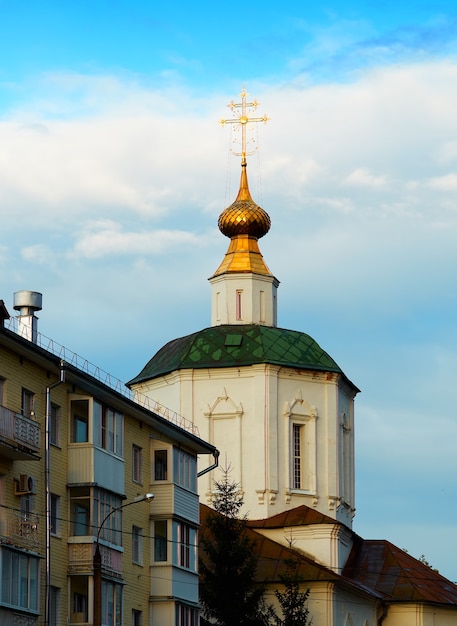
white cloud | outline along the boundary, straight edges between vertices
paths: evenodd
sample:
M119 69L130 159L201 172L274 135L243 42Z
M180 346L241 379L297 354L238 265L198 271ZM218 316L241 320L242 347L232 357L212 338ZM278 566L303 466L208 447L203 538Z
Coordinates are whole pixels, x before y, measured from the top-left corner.
M387 180L385 176L379 176L374 175L365 168L357 168L350 173L343 181L343 184L356 186L367 187L371 187L378 188L386 186Z
M457 188L457 173L451 173L429 179L426 183L430 188L435 189L442 191L455 191Z
M185 231L162 230L142 232L123 232L121 224L108 221L102 221L89 224L84 231L77 236L77 240L70 256L81 256L87 259L94 259L109 256L132 255L130 256L159 255L181 248L199 245L199 238L193 234Z
M54 261L55 255L54 251L49 246L41 244L37 244L22 248L21 255L24 260L28 262L37 263L47 265Z

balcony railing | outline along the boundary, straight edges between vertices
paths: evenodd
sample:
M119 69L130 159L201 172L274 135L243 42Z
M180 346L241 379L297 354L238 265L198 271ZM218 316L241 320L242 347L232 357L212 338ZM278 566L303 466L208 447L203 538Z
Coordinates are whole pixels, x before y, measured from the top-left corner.
M14 447L26 448L29 452L39 453L40 449L40 426L38 422L15 412L3 406L0 406L0 439L8 443Z
M36 344L60 358L67 363L88 374L130 400L135 402L148 410L157 414L181 428L199 437L199 431L197 426L191 421L156 401L136 391L129 389L126 384L66 347L40 333L37 333ZM20 323L18 319L13 317L3 323L7 329L20 334L18 327Z
M91 543L72 543L68 545L69 550L68 569L69 574L85 574L93 572L93 557L95 545L92 541ZM122 570L122 552L110 548L101 544L100 550L102 561L102 570L106 573L120 578Z
M1 532L0 536L2 543L26 549L37 549L39 545L39 518L36 514L30 513L20 513L7 511L3 511L2 515Z

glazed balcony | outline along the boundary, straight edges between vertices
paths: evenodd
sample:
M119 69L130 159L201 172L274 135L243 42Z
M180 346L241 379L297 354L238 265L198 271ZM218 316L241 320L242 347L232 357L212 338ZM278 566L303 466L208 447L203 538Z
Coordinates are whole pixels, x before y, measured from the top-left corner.
M108 452L89 443L77 443L68 445L68 484L91 484L95 483L104 488L117 493L122 487L124 483L124 479L125 465L122 459L114 456Z
M0 457L5 457L11 460L24 460L39 459L38 455L40 451L40 426L38 422L30 418L17 413L6 407L0 405Z

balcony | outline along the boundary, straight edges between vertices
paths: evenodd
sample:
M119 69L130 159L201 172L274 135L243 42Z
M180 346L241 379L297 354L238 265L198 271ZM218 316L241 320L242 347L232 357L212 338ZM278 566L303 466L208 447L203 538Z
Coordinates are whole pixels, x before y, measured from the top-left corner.
M89 574L93 572L93 557L95 549L95 545L91 537L91 543L69 543L68 573L71 575L80 574ZM122 552L100 544L100 550L102 562L102 573L112 576L120 578L122 570Z
M22 460L39 459L38 455L40 451L40 426L38 422L15 412L3 406L0 406L0 457L5 457L11 460Z
M77 443L68 445L68 484L98 484L99 486L117 493L123 488L124 480L125 465L123 460L100 448L88 443Z
M7 511L3 511L0 527L0 540L2 544L7 544L11 546L29 550L36 550L39 546L39 518L36 514L30 513L19 513Z

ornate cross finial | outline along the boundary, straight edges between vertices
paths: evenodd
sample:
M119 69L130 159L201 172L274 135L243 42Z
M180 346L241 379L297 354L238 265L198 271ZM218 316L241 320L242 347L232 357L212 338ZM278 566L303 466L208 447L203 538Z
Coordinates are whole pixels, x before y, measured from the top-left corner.
M240 124L242 134L241 145L241 153L234 153L234 155L242 157L242 163L246 163L246 156L254 154L254 151L248 152L246 150L246 128L248 123L255 122L263 122L266 124L269 119L265 114L261 117L249 117L249 113L250 113L256 110L260 103L255 100L252 102L246 102L246 98L248 95L247 91L243 88L240 94L241 99L241 103L236 103L232 100L230 104L227 105L232 111L234 115L234 119L221 119L220 122L222 125L229 124ZM242 109L239 112L238 109Z

